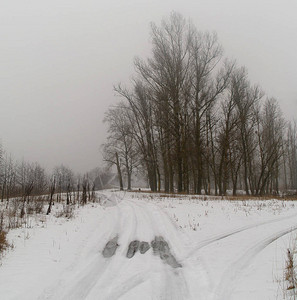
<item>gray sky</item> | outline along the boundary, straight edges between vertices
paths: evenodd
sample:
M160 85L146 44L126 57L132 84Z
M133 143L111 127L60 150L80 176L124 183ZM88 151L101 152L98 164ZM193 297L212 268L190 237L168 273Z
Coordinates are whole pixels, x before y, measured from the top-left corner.
M287 118L293 118L297 112L297 0L182 0L178 1L110 0L0 0L0 138L5 149L12 153L14 158L40 162L44 166L50 169L55 166L63 163L78 172L84 172L101 164L99 149L106 135L106 127L102 122L106 108L118 100L113 91L113 84L120 82L127 83L133 72L133 59L136 55L142 57L149 55L149 34L151 21L158 23L172 11L176 11L191 19L198 29L203 30L216 31L227 57L236 59L239 65L244 65L248 68L250 80L254 83L259 83L267 94L277 98Z

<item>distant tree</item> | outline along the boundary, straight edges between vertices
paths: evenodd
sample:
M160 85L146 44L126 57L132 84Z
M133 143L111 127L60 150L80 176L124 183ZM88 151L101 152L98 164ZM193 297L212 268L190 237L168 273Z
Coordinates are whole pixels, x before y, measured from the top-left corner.
M1 200L3 203L5 196L7 201L7 205L8 205L10 197L13 195L17 195L18 194L16 178L16 165L11 156L9 156L6 154L2 161L2 181L1 185L2 187L1 196Z
M231 94L227 96L225 100L222 103L222 114L221 119L218 125L218 142L217 140L218 147L218 151L219 157L217 171L218 169L217 180L220 195L225 195L228 185L229 180L232 167L230 159L232 154L231 147L236 130L238 119L235 106L234 97L232 89L231 90Z
M135 161L145 170L151 190L156 191L163 189L167 192L181 192L210 193L213 187L216 194L225 194L231 187L235 196L238 188L245 189L246 194L263 194L273 190L277 192L279 188L279 179L282 173L287 174L282 168L288 168L288 163L283 160L285 151L292 162L295 158L294 143L287 147L288 141L278 139L282 124L280 113L271 99L263 104L264 93L258 85L252 85L248 78L247 70L223 58L222 49L215 34L199 32L192 23L186 21L179 13L172 13L167 19L163 19L159 27L153 23L151 27L152 52L147 60L136 58L134 62L136 73L129 89L119 84L113 89L124 99L108 111L105 117L109 123L109 135L107 141L103 147L104 159L117 167L120 183L125 172L129 178L128 154L135 153ZM273 133L268 130L267 123L274 125ZM289 169L290 177L295 181L295 173ZM275 149L274 156L269 158L268 152ZM132 146L127 148L126 140ZM271 122L273 114L275 122Z
M81 201L82 205L85 205L87 202L89 194L88 191L89 193L89 182L87 174L86 176L85 174L82 180L82 194ZM90 197L89 198L90 200Z
M267 99L258 117L257 122L258 154L259 152L258 161L258 170L255 193L258 194L262 194L275 192L279 193L279 187L278 180L279 176L280 160L283 155L283 140L285 124L280 108L275 99Z
M62 195L62 193L66 193L66 198L67 204L70 204L71 198L71 192L74 191L74 175L73 171L69 168L63 165L61 165L54 168L53 177L55 178L57 195L57 199L61 201Z
M26 212L26 204L28 204L30 200L30 196L33 195L41 194L46 191L47 183L47 178L45 173L45 169L44 169L37 163L28 163L24 161L17 165L17 171L16 175L18 184L20 185L23 202L20 216L23 217Z
M286 167L288 170L288 185L291 190L297 190L297 125L296 121L288 123L287 134L286 155ZM286 168L285 170L285 176L286 174Z
M48 216L51 212L52 207L53 203L53 197L55 192L56 186L56 180L54 176L53 175L50 181L49 190L49 205L47 210L47 214Z
M132 126L131 121L128 115L129 111L128 107L123 104L124 103L119 103L116 107L111 108L107 111L105 116L105 120L108 124L108 141L103 148L104 160L110 165L115 165L117 168L120 184L121 190L123 186L122 172L127 175L127 186L128 190L131 190L131 186L132 172L138 165L139 158L137 148L133 135L133 130Z
M116 166L119 181L120 189L121 190L123 190L123 183L122 168L123 168L121 160L120 161L118 153L116 150L116 145L113 144L112 141L109 141L109 142L102 145L102 149L103 161L105 161L107 164L109 168L114 165Z

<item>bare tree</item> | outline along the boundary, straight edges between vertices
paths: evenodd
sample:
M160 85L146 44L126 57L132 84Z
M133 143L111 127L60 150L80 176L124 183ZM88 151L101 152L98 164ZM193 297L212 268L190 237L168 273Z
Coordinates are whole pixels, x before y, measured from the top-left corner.
M226 99L222 103L222 117L219 123L218 134L218 147L219 159L217 179L219 190L219 195L225 195L227 189L228 183L230 176L230 170L232 167L230 163L231 149L231 142L233 139L238 120L235 108L235 103L231 89L231 95Z
M117 170L118 178L119 180L120 190L123 190L123 185L122 168L123 168L121 160L120 161L118 153L115 148L117 146L112 143L113 142L109 142L107 143L102 145L103 151L102 149L103 160L108 164L109 168L114 165L116 166Z
M256 144L255 134L256 130L256 115L260 108L260 99L264 96L259 86L251 86L251 85L247 77L247 72L245 68L240 68L235 70L232 76L232 85L234 101L235 102L238 115L239 143L239 148L243 155L243 177L246 194L254 191L253 170L253 160L255 156Z
M89 183L88 176L86 175L84 175L82 182L82 193L81 202L83 205L87 204L88 197L88 195L90 200L89 189Z
M280 159L283 155L283 149L282 145L283 141L285 122L279 107L275 99L267 99L261 112L258 117L257 122L258 131L257 129L258 147L259 154L258 163L259 167L255 191L256 194L262 194L266 193L279 192L278 181L279 175Z
M287 164L289 172L288 177L289 175L289 186L291 190L297 190L297 126L296 121L294 122L290 122L288 126L287 135L287 151L286 149ZM285 171L285 176L286 174L286 169Z
M105 158L117 167L119 175L129 169L126 158L121 153L127 149L124 138L129 137L136 150L136 156L145 170L152 191L160 190L163 185L166 192L194 192L199 194L203 192L210 193L211 188L223 195L232 184L233 193L236 194L238 187L244 188L246 193L266 193L269 189L278 191L281 159L284 149L284 139L279 142L277 136L281 126L279 115L275 110L274 116L279 122L273 134L274 147L278 154L275 162L270 161L269 168L265 166L263 153L270 148L266 145L267 130L264 125L269 118L263 111L273 110L272 102L263 105L261 101L264 95L260 87L249 82L246 69L236 67L235 63L223 59L222 48L215 34L199 32L192 24L176 13L172 13L168 19L163 19L160 25L152 24L151 29L152 52L150 57L145 60L136 57L135 62L136 75L132 82L132 88L128 89L119 84L114 90L123 98L123 102L110 109L106 116L117 126L110 126L110 134L105 147ZM260 175L265 168L265 175Z
M23 199L23 203L20 215L22 219L26 212L26 205L29 203L31 194L36 194L43 193L46 187L47 183L46 179L45 170L37 163L29 163L22 161L17 168L17 180L20 185L21 189L21 194Z
M1 191L1 201L3 202L5 197L7 201L7 207L9 202L10 196L15 195L15 197L19 193L17 189L16 174L16 165L11 156L9 156L6 154L2 161L2 174Z
M48 216L51 212L51 210L53 203L53 197L55 192L56 186L56 180L54 176L52 176L49 188L49 205L47 210L47 214Z
M158 176L159 172L158 167L158 156L156 152L155 144L156 137L153 122L154 122L153 109L150 101L150 97L148 89L140 81L136 81L134 88L134 93L131 93L120 86L114 88L116 92L127 100L130 108L126 110L126 116L131 125L130 129L138 151L141 155L140 159L145 167L147 171L148 178L150 186L153 191L156 191L158 187Z
M55 167L53 174L55 178L57 195L57 200L62 200L62 193L66 193L66 197L67 205L70 204L71 200L71 194L73 190L74 192L74 176L73 171L69 168L63 165L62 165Z
M119 103L118 105L108 110L105 116L105 121L108 122L109 127L108 130L109 134L108 139L108 147L114 149L115 157L115 161L108 153L111 149L105 149L105 161L109 160L109 162L116 165L120 179L122 176L122 172L120 162L120 160L123 167L123 171L127 176L127 186L128 190L131 190L131 183L132 173L134 169L138 166L138 153L135 141L133 136L133 132L132 125L128 116L129 110L123 103Z

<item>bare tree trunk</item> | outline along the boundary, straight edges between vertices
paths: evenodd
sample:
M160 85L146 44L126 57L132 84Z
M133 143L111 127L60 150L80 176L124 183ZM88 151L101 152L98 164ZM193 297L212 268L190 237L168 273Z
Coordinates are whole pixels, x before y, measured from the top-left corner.
M47 210L47 214L48 216L51 212L51 210L53 203L53 196L55 192L55 177L50 187L50 194L49 205Z
M121 170L120 165L118 154L117 152L115 153L116 159L116 163L118 175L120 187L120 190L123 190L123 183L122 174Z

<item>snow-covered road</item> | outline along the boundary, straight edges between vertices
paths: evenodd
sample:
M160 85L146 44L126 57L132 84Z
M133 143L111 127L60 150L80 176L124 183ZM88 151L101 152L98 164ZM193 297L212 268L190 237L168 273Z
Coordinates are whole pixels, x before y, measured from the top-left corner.
M235 213L235 206L231 203L214 202L205 210L206 202L196 202L185 205L178 200L151 201L151 196L143 198L130 194L107 193L101 196L105 205L96 204L82 208L75 219L66 222L52 221L44 228L35 228L9 233L17 246L5 258L0 269L0 299L109 299L210 299L214 300L245 299L276 299L278 285L277 281L281 267L279 261L283 259L283 253L293 232L297 230L297 207L281 208L277 212L264 208L260 211L252 206L247 217L242 217L239 213ZM171 253L181 267L173 267L154 253L152 248L142 255L138 250L132 258L126 258L129 243L135 240L151 243L157 237L162 237L168 244ZM118 246L114 255L108 258L103 256L102 252L107 242L117 237ZM195 212L200 223L199 230L189 230L185 224ZM238 217L233 219L231 212Z

